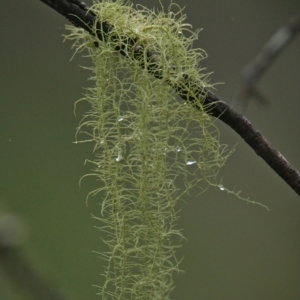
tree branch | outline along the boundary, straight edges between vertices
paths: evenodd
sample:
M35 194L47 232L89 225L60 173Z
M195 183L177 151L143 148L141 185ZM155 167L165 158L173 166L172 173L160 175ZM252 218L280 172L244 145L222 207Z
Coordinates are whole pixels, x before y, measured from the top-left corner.
M204 103L207 108L207 113L219 119L225 123L238 133L253 150L300 196L300 173L285 159L281 153L274 148L252 124L243 116L238 113L216 95L210 91L204 94L202 87L199 87L197 95ZM89 10L86 4L77 0L40 0L51 7L64 16L72 23L76 26L87 30L90 34L94 34L93 26L96 21L95 15ZM195 99L191 97L185 87L193 84L189 78L185 75L185 84L179 85L174 87L183 99L196 103ZM97 22L96 26L97 32L97 36L100 40L105 41L107 32L109 33L111 26L103 21L103 23ZM159 70L155 68L156 57L151 53L147 53L148 60L152 62L147 67L152 74L158 78L162 78ZM121 42L123 42L118 50L123 55L129 53L122 50L126 47L136 45L138 41L127 38ZM139 60L140 54L144 49L142 44L134 47L132 52L135 59ZM145 67L142 61L140 67Z
M245 83L245 85L238 93L242 100L247 100L251 97L260 103L264 105L269 104L265 96L260 92L257 86L259 81L262 76L282 51L293 39L300 30L300 12L299 14L290 19L287 24L279 29L268 41L265 45L262 50L242 71L242 77Z

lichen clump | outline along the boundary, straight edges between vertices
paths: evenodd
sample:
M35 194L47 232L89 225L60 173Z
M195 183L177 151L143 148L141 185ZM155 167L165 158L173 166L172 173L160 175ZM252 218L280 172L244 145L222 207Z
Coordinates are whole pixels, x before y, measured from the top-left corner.
M174 87L185 84L184 77L192 78L193 85L185 87L191 95L205 95L204 86L208 86L206 74L202 74L199 62L207 56L204 50L191 48L199 33L190 31L191 26L184 23L185 17L177 6L171 5L166 12L156 12L141 6L135 7L122 1L105 0L101 2L97 2L90 8L100 22L110 24L110 30L101 41L97 36L97 26L93 36L73 26L68 27L71 31L67 38L73 40L77 51L86 50L93 63L92 67L94 86L87 89L83 100L90 103L91 108L78 127L77 139L85 133L88 137L82 141L94 141L94 159L87 160L94 166L92 173L85 176L95 176L99 182L99 188L90 192L89 196L96 196L101 204L101 210L96 218L101 221L101 238L107 246L107 251L99 253L106 262L106 269L103 273L105 279L99 291L103 299L168 299L173 287L172 273L179 270L175 251L180 245L181 231L175 227L179 216L176 204L194 186L205 189L208 182L213 182L220 168L226 160L225 147L219 144L218 132L203 108L199 96L198 111L193 106L179 99Z

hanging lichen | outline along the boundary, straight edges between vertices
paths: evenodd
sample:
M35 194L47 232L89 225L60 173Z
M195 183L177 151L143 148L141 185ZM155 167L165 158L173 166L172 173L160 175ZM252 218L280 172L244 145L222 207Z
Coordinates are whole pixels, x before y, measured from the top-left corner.
M108 250L100 254L107 264L104 283L99 289L103 299L168 299L173 286L172 273L179 270L175 251L180 244L174 244L174 237L182 237L180 230L176 228L176 222L179 216L176 204L194 185L204 189L209 184L216 184L215 178L226 159L225 146L219 144L218 132L202 105L200 96L197 104L198 110L188 103L184 103L177 95L174 86L183 85L187 76L192 79L193 85L185 87L191 95L205 95L204 87L209 87L206 74L202 74L199 62L207 56L203 49L193 49L192 45L199 32L192 32L189 25L184 23L185 17L177 6L171 5L166 12L156 13L141 6L137 10L130 4L125 5L122 1L105 0L94 4L91 9L99 21L111 25L104 42L97 38L96 25L94 36L80 29L70 26L71 33L66 38L73 40L77 51L88 49L88 56L93 60L92 77L95 86L88 88L83 101L90 102L91 108L82 121L77 132L87 134L86 141L94 141L94 158L88 161L94 165L93 172L85 176L95 176L99 182L99 188L89 193L101 202L101 211L97 217L101 222L101 237ZM155 70L149 53L155 54ZM124 56L115 50L122 49ZM128 39L136 43L128 45Z

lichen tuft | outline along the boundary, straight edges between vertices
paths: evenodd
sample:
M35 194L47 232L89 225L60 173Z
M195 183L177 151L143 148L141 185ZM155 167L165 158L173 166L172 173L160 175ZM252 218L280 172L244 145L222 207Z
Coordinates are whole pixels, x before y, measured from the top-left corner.
M195 185L204 189L210 184L217 184L215 180L219 170L224 164L228 155L226 146L219 144L219 133L202 105L200 96L197 111L193 106L178 99L174 86L183 85L186 76L192 79L193 85L185 87L191 96L205 94L205 87L209 87L208 75L204 73L199 64L207 55L203 49L193 49L193 44L198 36L198 31L193 32L190 25L184 23L185 16L180 8L173 4L164 12L157 13L142 6L135 9L129 2L105 0L94 4L90 9L94 12L100 22L106 22L112 28L103 41L98 38L96 25L93 36L76 27L68 26L71 31L67 38L73 40L77 52L86 50L93 63L92 67L94 86L87 89L83 100L88 102L91 108L78 127L77 138L83 133L88 137L82 141L93 141L95 158L88 161L94 165L92 173L85 176L95 176L100 183L99 188L90 192L89 196L97 196L101 204L101 211L96 218L101 221L101 238L107 246L107 251L100 254L107 264L104 274L105 280L99 291L103 299L168 299L173 287L172 273L179 270L179 262L174 251L181 245L173 241L182 239L182 232L175 227L179 216L176 204ZM116 49L121 49L124 55L120 55Z

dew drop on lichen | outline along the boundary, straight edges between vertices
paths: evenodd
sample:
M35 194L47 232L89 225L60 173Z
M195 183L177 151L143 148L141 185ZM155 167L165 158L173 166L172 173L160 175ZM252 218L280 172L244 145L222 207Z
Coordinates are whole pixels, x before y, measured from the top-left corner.
M225 189L225 187L221 184L219 184L219 189L222 191L226 190Z

